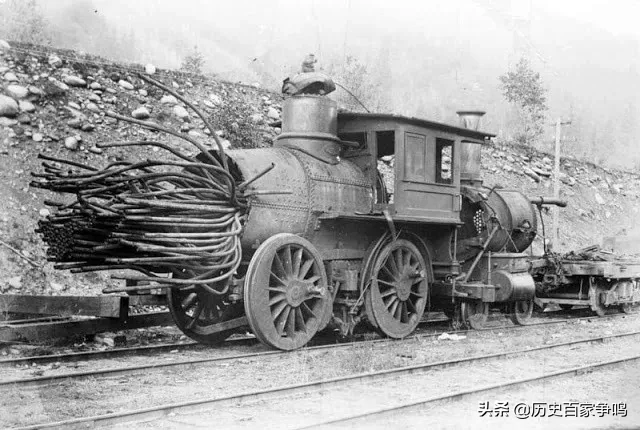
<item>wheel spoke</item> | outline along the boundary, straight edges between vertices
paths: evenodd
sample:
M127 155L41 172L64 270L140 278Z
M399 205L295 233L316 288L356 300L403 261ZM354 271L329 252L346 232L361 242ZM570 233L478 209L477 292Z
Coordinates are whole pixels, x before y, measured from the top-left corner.
M381 268L381 271L384 271L387 276L394 281L396 281L398 280L397 276L393 273L392 272L386 265Z
M273 266L279 273L281 277L286 277L287 274L285 268L281 259L278 253L276 252L274 256L273 265Z
M269 306L272 306L286 299L286 295L284 294L274 294L271 298L269 302Z
M394 310L393 315L394 318L398 320L400 320L401 316L401 311L402 305L401 307L402 302L399 300L398 299L397 305Z
M412 286L425 280L425 278L423 277L415 277L417 278L413 278L412 282Z
M410 297L405 303L407 303L408 311L412 312L410 313L415 313L417 312L416 307Z
M295 251L293 261L293 273L294 277L299 277L300 272L303 253L303 248L299 248Z
M286 324L287 324L288 319L291 309L292 308L285 303L284 309L285 309L283 313L280 316L279 321L277 325L277 331L280 336L283 336ZM274 317L274 321L276 320Z
M397 274L399 274L399 270L393 253L392 251L388 256L386 261L384 265L383 264L383 269L387 269L387 266L391 271L391 275L393 278L397 278Z
M390 288L388 289L382 293L381 292L381 297L384 298L388 296L396 293L396 292L395 288Z
M304 317L300 306L295 310L296 314L296 320L299 331L302 331L306 333L306 326Z
M270 277L272 278L278 283L283 286L287 285L286 284L279 276L272 271L270 271Z
M298 274L298 278L300 279L304 279L304 278L307 274L313 265L314 263L313 259L309 259L303 263Z
M204 305L202 301L199 301L197 305L191 320L187 325L186 327L187 329L191 329L196 323L201 314L204 309Z
M313 276L307 279L302 279L306 282L314 284L319 280L322 278L319 276Z
M386 302L383 298L383 302L388 310L394 302L399 300L399 298L398 297L394 295L386 300Z
M393 287L394 289L396 288L396 284L392 282L386 281L382 279L378 278L377 281L378 283L382 283L389 286Z
M404 257L402 248L398 248L395 252L396 264L397 269L398 267L398 274L402 275L404 267L403 263Z
M276 321L281 314L288 305L286 301L282 301L276 308L271 311L273 320Z
M285 329L287 336L287 337L292 338L294 337L296 320L296 314L294 310L290 308L290 312L289 312L286 324Z
M390 310L389 308L389 313L393 316L395 317L396 312L400 303L400 300L397 298L396 297L392 304Z
M408 249L407 251L403 262L403 266L405 267L409 267L413 255L412 254Z
M292 259L291 246L287 245L282 251L283 256L282 261L283 259L284 268L286 271L286 275L292 275L293 273L293 266Z
M312 309L312 308L308 306L306 302L303 302L301 305L301 309L302 309L306 312L312 317L317 319L317 315L315 313Z
M408 322L409 316L408 318L407 302L403 302L401 306L402 306L401 312L401 316L400 320L405 323Z

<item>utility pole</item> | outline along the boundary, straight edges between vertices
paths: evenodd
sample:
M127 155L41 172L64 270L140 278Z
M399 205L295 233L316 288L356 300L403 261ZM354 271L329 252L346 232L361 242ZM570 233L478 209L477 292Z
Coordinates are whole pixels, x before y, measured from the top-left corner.
M560 189L559 186L560 164L560 149L562 125L567 125L571 124L571 121L562 122L562 120L558 117L555 127L555 142L554 177L553 190L554 194L554 198L559 199L559 193ZM559 209L557 206L553 206L552 211L552 241L553 247L557 250L558 246L559 226Z

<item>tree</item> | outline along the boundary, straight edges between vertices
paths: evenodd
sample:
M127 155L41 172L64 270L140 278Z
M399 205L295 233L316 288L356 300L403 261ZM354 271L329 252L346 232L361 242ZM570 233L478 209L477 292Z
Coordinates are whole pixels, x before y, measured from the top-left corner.
M194 46L193 50L185 57L181 65L181 70L190 73L202 75L200 74L204 73L202 69L205 63L203 54L199 51L197 46Z
M539 73L534 72L529 62L526 58L522 58L516 65L515 70L509 71L506 74L499 77L504 97L509 102L515 104L520 115L521 128L516 134L516 140L521 143L530 144L534 143L544 132L544 127L545 113L548 109L546 102L546 94L547 90L543 87Z
M13 41L20 42L44 45L50 45L51 39L49 24L42 14L35 0L10 0L6 3L0 2L0 36Z
M365 64L361 63L355 56L347 55L344 61L335 61L330 63L324 72L330 76L335 81L339 88L334 94L334 97L341 107L353 111L361 111L364 109L363 104L368 109L376 110L379 103L375 96L377 92L375 83Z

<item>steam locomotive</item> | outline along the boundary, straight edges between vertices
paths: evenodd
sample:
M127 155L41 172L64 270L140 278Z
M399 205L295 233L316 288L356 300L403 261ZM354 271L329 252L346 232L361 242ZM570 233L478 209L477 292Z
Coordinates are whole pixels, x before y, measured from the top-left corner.
M480 172L482 145L494 135L477 130L483 111L458 112L462 125L456 126L398 115L339 111L336 102L326 96L335 88L330 78L312 71L285 82L281 131L271 148L229 150L225 156L234 178L248 190L239 242L242 256L219 290L178 284L166 289L169 307L177 326L187 335L203 343L217 343L239 327L248 325L259 340L275 349L290 350L302 347L321 330L334 329L349 335L359 324L368 324L384 336L402 339L414 331L427 310L442 310L472 329L484 326L491 306L508 313L516 324L525 324L533 312L537 285L546 303L568 300L564 305L593 301L601 304L631 307L640 301L639 264L618 276L618 281L598 284L600 290L584 295L579 285L590 272L563 273L562 261L545 256L534 261L526 252L537 235L537 206L565 204L555 199L527 197L518 191L484 186ZM380 162L392 158L393 166L381 175ZM121 264L125 259L103 259Z

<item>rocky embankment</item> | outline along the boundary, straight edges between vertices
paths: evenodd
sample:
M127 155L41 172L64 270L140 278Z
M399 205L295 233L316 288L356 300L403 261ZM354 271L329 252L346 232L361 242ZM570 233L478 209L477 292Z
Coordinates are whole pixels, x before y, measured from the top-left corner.
M39 218L47 215L50 209L44 203L46 199L60 201L61 197L30 186L31 172L41 171L39 153L100 167L114 161L163 158L164 152L143 147L102 149L95 146L97 142L151 140L168 142L186 154L196 154L195 148L178 139L117 120L104 115L109 112L155 122L195 139L213 148L216 142L208 135L213 132L223 139L223 145L228 148L269 146L280 130L268 125L280 119L281 97L265 90L167 70L158 70L152 65L116 65L91 57L70 58L66 51L30 51L28 47L0 42L0 159L2 163L0 197L0 266L4 269L0 275L0 292L21 293L47 292L65 294L97 292L110 283L107 274L93 273L79 276L53 270L51 263L47 263L44 246L38 235L34 233ZM217 130L208 130L200 119L174 97L146 83L137 76L137 71L152 72L151 76L183 95L210 116Z
M47 263L44 245L33 231L39 218L47 215L49 209L44 203L45 199L60 200L59 196L29 186L32 171L41 171L38 152L96 166L119 160L163 157L161 152L147 149L127 148L99 149L95 143L109 141L157 140L169 142L186 153L194 153L194 149L179 140L105 116L110 111L144 120L151 120L213 146L214 142L208 135L215 132L223 138L227 147L267 147L280 130L268 124L280 120L281 99L279 95L260 89L172 71L158 70L152 65L120 65L89 57L69 57L69 52L56 50L34 52L21 45L10 45L0 40L0 159L1 163L0 212L0 292L25 293L82 294L98 292L111 282L106 274L94 273L79 276L53 270L51 263ZM640 178L635 174L606 169L571 159L563 159L561 166L562 195L570 202L568 208L561 210L560 250L568 250L601 242L603 237L632 231L640 206ZM483 149L485 185L519 189L532 196L553 195L551 156L531 150L494 142ZM174 98L147 84L136 75L136 71L146 71L192 101L209 115L217 130L208 130L200 119ZM544 214L545 224L550 227L550 215Z

